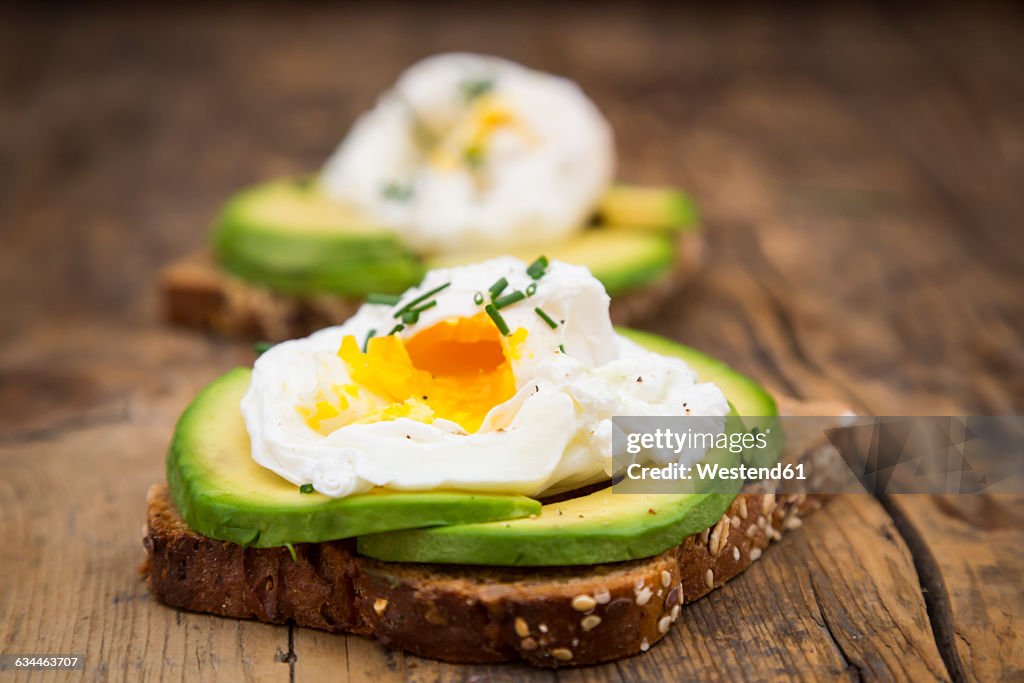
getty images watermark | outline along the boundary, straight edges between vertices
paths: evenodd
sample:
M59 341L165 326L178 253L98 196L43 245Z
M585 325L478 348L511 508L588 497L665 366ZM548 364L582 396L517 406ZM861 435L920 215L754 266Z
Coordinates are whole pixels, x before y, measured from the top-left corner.
M755 417L617 417L613 419L614 493L734 493L745 485L757 484L781 493L1024 493L1024 418L979 416L955 417L865 417L843 416Z

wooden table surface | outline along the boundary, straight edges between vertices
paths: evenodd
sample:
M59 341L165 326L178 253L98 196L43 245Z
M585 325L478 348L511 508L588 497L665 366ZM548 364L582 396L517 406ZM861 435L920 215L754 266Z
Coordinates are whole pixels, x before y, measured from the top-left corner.
M238 6L209 9L6 9L0 19L0 569L0 647L4 652L85 653L88 680L546 680L587 681L715 679L1024 680L1022 496L852 496L834 501L734 582L691 606L671 636L642 657L590 669L534 672L518 667L459 667L386 652L367 640L178 612L154 603L137 573L146 487L163 478L164 448L177 415L197 388L228 367L252 361L247 347L161 327L153 282L154 269L199 245L222 199L243 184L318 167L350 122L407 63L436 51L464 49L498 53L578 79L616 126L624 179L685 186L699 200L713 251L708 272L649 324L652 329L718 355L777 390L796 397L837 399L874 414L1017 414L1024 399L1024 18L1008 6L950 6L917 13L833 7L795 14L581 3L545 10L508 3L486 9L386 4L333 9ZM2 680L43 680L57 676L0 673Z

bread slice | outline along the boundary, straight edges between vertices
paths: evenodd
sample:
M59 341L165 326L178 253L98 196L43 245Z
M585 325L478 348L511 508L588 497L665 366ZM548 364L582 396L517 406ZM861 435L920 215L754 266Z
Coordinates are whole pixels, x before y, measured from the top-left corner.
M682 540L679 546L647 559L590 566L551 568L492 568L379 562L357 554L352 540L294 546L294 559L287 548L249 548L204 537L189 529L176 511L165 484L150 488L144 543L147 554L146 572L153 595L168 605L199 612L371 636L385 646L425 657L460 663L489 663L522 660L537 666L580 666L618 659L642 652L666 635L679 616L682 606L710 592L747 568L786 530L799 527L797 520L820 506L824 498L799 494L741 494L713 527Z
M363 300L335 295L296 296L279 293L236 277L220 269L209 252L200 251L165 267L159 276L164 318L172 324L255 340L278 341L307 335L320 328L341 323L358 309ZM698 272L705 260L706 245L699 231L680 234L676 262L668 275L647 286L616 296L611 305L611 316L615 324L628 325L651 315Z

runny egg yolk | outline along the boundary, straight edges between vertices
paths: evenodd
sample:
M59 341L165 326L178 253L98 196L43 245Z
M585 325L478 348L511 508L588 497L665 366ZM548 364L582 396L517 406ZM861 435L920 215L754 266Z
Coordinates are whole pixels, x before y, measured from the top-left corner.
M368 390L390 403L351 422L365 424L405 417L427 423L439 418L455 422L468 433L477 432L490 409L511 398L517 392L511 363L528 333L522 328L505 338L484 312L473 316L443 321L423 330L406 341L395 335L371 338L364 353L353 335L344 337L338 353L347 366L353 385ZM310 426L317 429L321 420L332 417L333 404L329 402L322 408L319 401L315 408L304 413ZM333 392L341 397L344 389Z

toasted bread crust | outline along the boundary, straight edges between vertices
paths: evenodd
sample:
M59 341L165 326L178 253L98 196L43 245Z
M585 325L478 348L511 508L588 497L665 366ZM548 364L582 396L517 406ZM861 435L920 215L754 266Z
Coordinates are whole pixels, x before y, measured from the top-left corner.
M204 251L191 255L164 268L161 275L160 284L165 320L178 325L216 332L230 336L270 341L277 341L304 336L326 326L339 324L356 312L361 304L361 299L330 295L294 296L279 293L243 280L221 270L214 262L210 254ZM676 262L670 274L649 285L616 297L611 305L612 320L617 324L626 325L650 316L686 282L692 278L704 261L705 245L699 233L689 232L680 235Z
M539 666L580 666L623 658L646 650L668 632L684 605L717 588L749 566L769 543L822 503L820 498L800 495L742 494L713 528L682 540L680 545L657 556L634 561L591 566L555 568L490 568L381 562L358 556L351 541L296 545L294 560L287 548L250 548L206 538L189 529L177 513L165 484L151 487L145 539L148 579L153 595L168 605L193 611L372 636L388 647L435 659L464 663L487 663L520 660Z

